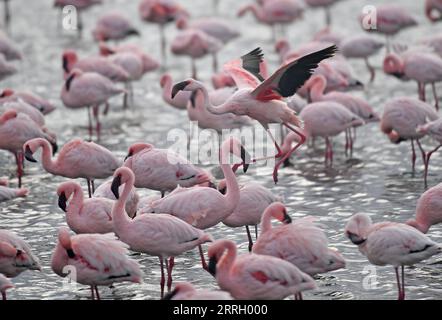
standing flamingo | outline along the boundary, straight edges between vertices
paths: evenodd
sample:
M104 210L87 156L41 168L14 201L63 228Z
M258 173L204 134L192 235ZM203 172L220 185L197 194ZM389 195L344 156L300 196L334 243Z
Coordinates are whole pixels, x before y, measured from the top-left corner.
M51 264L52 269L58 276L65 277L68 275L66 268L68 266L74 267L76 272L76 277L72 279L78 283L91 286L92 299L96 297L99 301L100 297L98 290L98 286L109 286L117 282L127 282L142 283L142 278L143 274L137 261L129 258L127 247L123 242L116 240L114 235L110 234L103 235L99 234L83 234L71 236L68 228L61 227L58 232L58 242L52 255Z
M235 243L230 240L218 240L211 245L208 252L209 260L209 269L215 277L221 289L227 291L236 299L259 300L270 300L283 299L290 295L300 293L307 290L312 290L316 288L316 283L310 276L302 272L295 266L288 262L278 258L269 256L254 254L245 254L237 256L237 249Z
M233 300L230 294L226 292L222 291L214 291L203 289L198 290L190 283L186 282L182 282L175 285L174 289L163 298L163 300Z
M424 192L420 197L417 202L415 218L411 219L406 222L409 225L414 227L423 233L427 233L431 226L438 224L442 222L442 182Z
M422 154L422 158L425 165L426 161L426 154L420 142L420 140L425 134L417 131L418 126L423 125L428 122L439 119L439 116L433 108L426 103L416 99L404 97L399 97L391 100L385 105L383 114L381 120L381 131L387 134L391 142L396 143L400 143L401 141L410 140L412 149L412 169L414 173L415 167L416 155L414 142L416 142Z
M211 112L215 114L233 113L237 115L246 115L256 120L266 129L276 146L278 153L275 157L283 156L276 164L273 173L273 178L275 183L278 181L277 174L279 168L284 162L305 140L305 137L295 128L300 126L300 121L293 111L289 108L285 102L281 101L283 97L288 97L293 95L309 78L315 69L321 61L334 55L336 49L335 45L325 49L300 58L281 67L269 77L262 82L263 78L259 72L263 56L261 49L258 48L243 56L239 60L235 60L225 65L225 68L234 79L239 88L227 101L217 107L209 106L206 108ZM271 134L268 125L271 123L281 123L290 130L298 133L301 137L301 142L292 149L290 153L282 156L280 151L280 147ZM179 84L179 88L183 89L192 82L188 80Z
M98 188L96 188L93 194L93 198L104 198L112 200L116 200L116 199L111 189L113 179L109 179L101 184ZM135 217L137 212L138 206L141 200L135 188L134 187L131 191L129 196L126 202L126 211L131 218Z
M3 202L16 198L21 197L26 197L29 191L28 189L24 188L19 188L17 189L8 187L8 183L9 182L0 180L0 203Z
M17 276L23 272L29 270L41 270L39 259L33 254L29 245L14 233L7 230L0 229L0 272L9 278Z
M442 20L442 1L440 0L426 0L425 3L425 12L428 19L433 23Z
M52 149L49 143L45 139L37 138L28 141L22 146L27 160L33 162L37 162L32 155L40 148L42 148L42 165L45 170L52 174L62 176L73 179L78 178L85 178L88 184L89 198L94 191L94 179L104 179L110 177L113 173L120 165L120 161L108 149L93 142L87 142L80 139L74 139L65 144L60 151L56 160L51 159Z
M410 79L416 81L418 85L419 100L426 101L426 95L425 88L427 84L431 84L435 102L435 106L438 111L439 107L439 98L436 91L436 83L441 82L442 80L442 58L435 54L427 52L411 51L400 56L394 53L390 53L385 57L383 66L385 73L392 75L400 79Z
M14 286L12 282L2 274L0 272L0 292L2 296L2 300L7 300L6 291L9 289L14 288Z
M94 38L97 42L113 40L117 41L122 40L131 35L140 36L139 31L133 26L131 21L126 17L120 13L115 11L116 12L111 12L104 15L99 18L93 31L92 32Z
M395 270L398 289L398 300L405 300L405 295L404 266L411 266L436 254L442 252L442 247L438 244L416 229L406 224L390 222L382 222L373 224L369 215L363 213L359 213L352 216L345 227L345 234L353 244L357 245L361 253L366 256L370 263L381 266L388 265L392 265ZM401 269L401 279L400 281L399 266Z
M133 172L135 176L135 187L140 188L146 188L161 191L162 198L166 192L174 190L177 186L186 187L191 187L196 185L210 182L212 178L210 174L192 164L180 155L166 149L160 149L156 148L152 145L144 143L135 143L129 147L124 166L130 168Z
M433 149L432 151L428 152L424 161L425 168L424 175L424 181L426 189L427 187L427 179L429 167L430 159L433 153L439 150L442 145L442 119L438 119L417 127L417 133L427 135L429 136L438 142L438 146Z
M22 184L23 168L23 144L30 139L37 138L43 138L48 140L53 146L53 150L56 151L57 147L56 140L41 127L36 123L27 115L23 113L18 113L14 110L7 110L0 115L0 149L6 150L14 154L16 160L17 170L18 185L20 189Z
M285 206L279 202L275 202L267 207L262 216L261 229L261 233L253 248L253 253L258 254L268 255L280 258L291 263L310 276L314 276L318 274L333 271L338 269L345 268L345 260L339 252L328 247L328 241L323 231L319 228L308 218L300 219L293 223L290 217L287 213ZM285 224L272 228L271 221L273 217Z
M125 92L125 90L119 88L110 80L99 74L91 72L84 72L78 69L72 70L63 86L61 93L61 98L65 106L71 109L88 108L89 124L89 136L92 137L92 122L90 114L91 106L93 109L94 115L96 119L96 124L97 138L100 139L101 125L98 116L99 106L107 102L108 99L114 96Z
M212 240L210 235L188 224L180 219L168 214L144 214L131 219L127 216L124 208L130 192L134 185L135 180L135 176L129 168L123 167L116 170L111 188L117 200L112 209L113 224L115 232L122 241L130 246L131 250L159 257L161 269L161 298L164 294L165 277L164 274L164 262L165 260L168 276L167 286L169 292L172 284L172 271L174 264L174 257ZM120 195L119 188L124 184L123 190ZM169 262L166 259L170 257Z

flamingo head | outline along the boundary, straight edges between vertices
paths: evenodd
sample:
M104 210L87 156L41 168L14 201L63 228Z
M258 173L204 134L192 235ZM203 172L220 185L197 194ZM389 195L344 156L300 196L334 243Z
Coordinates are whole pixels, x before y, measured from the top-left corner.
M73 65L78 61L78 57L76 52L73 50L66 50L63 52L62 59L62 66L65 73L69 73Z
M0 98L3 98L12 96L15 92L13 89L7 88L3 90L0 95Z
M192 79L188 79L177 83L173 86L171 95L173 99L179 91L193 91L204 88L204 85L200 82L196 80Z
M111 186L111 190L117 200L120 196L119 190L120 186L127 183L131 184L133 186L135 179L134 172L133 174L132 170L126 167L121 167L115 171L113 180Z
M248 11L253 10L256 6L253 4L248 4L243 6L238 10L237 15L239 17L241 17L245 15Z
M71 238L69 230L67 227L60 227L58 233L58 240L61 246L65 249L67 254L69 258L75 258L75 254L72 248Z
M342 255L338 250L330 248L330 249L327 256L328 263L327 268L327 270L331 271L340 269L345 268L346 264L345 258Z
M99 45L99 49L100 55L104 56L108 56L114 54L115 54L115 50L112 49L108 46L102 41L100 41Z
M125 161L129 158L138 153L144 150L150 150L154 148L154 146L150 144L144 143L135 143L129 147L127 156L125 157Z
M383 64L383 69L386 74L392 75L397 78L401 79L405 78L404 69L404 65L403 61L398 55L394 53L389 53L385 58Z
M349 238L352 243L356 245L362 245L366 240L366 234L368 230L372 224L372 220L367 214L363 213L358 213L353 215L347 223L345 229L345 234L347 238Z
M57 191L58 199L58 204L61 209L65 212L67 212L67 202L68 200L72 195L74 193L77 186L75 182L69 182L71 181L63 183L58 187Z
M218 191L223 194L225 195L227 191L227 188L226 181L227 180L223 179L218 183Z
M188 21L186 16L184 15L180 15L180 16L176 21L176 27L181 30L184 29L186 29L188 26Z
M285 205L280 202L274 202L267 207L265 211L269 211L270 212L272 217L276 219L285 224L288 224L292 222L292 218L288 215Z
M172 78L170 74L164 74L161 76L160 83L161 88L164 88L167 84L172 82Z
M16 110L6 110L0 117L0 124L3 124L8 121L17 117L17 115L18 115Z
M236 250L236 246L234 242L230 240L224 240L218 240L216 241L209 247L208 252L209 261L208 268L209 273L210 273L214 276L216 276L218 262L221 260L225 252L229 250Z

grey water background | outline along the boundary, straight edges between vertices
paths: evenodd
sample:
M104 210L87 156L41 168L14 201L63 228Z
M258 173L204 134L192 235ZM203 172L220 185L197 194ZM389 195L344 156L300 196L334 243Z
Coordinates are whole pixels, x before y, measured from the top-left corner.
M347 268L321 276L317 280L319 289L305 294L305 299L396 299L397 295L393 268L388 266L372 269L367 261L343 235L343 230L348 217L357 212L367 212L376 221L388 220L403 222L413 216L417 199L424 190L422 174L424 169L418 157L417 172L412 175L409 142L393 146L381 132L378 124L370 124L359 130L353 159L348 162L343 153L343 136L334 139L335 155L334 168L326 169L323 165L323 143L317 143L315 150L304 146L292 157L293 166L280 170L278 186L273 184L270 169L258 169L256 165L245 175L239 176L239 182L256 181L264 185L283 198L292 217L313 216L323 225L332 246L340 250L347 260ZM1 87L31 90L52 100L59 108L46 118L48 127L57 133L60 145L74 137L87 137L87 119L85 110L73 111L64 108L59 97L62 85L61 53L64 49L75 48L82 57L99 52L90 33L98 16L115 9L131 18L142 34L141 38L133 38L126 41L138 43L153 56L160 58L158 26L142 23L138 14L138 0L106 0L104 5L95 7L84 14L85 30L83 40L61 29L59 12L52 7L52 0L27 1L15 0L11 2L13 16L10 35L24 52L25 59L18 63L20 73L3 81ZM24 185L31 190L27 198L0 204L0 227L14 231L28 241L42 262L43 272L26 272L13 279L16 289L9 292L10 299L90 299L90 290L84 286L71 287L50 270L50 257L56 242L57 227L66 225L64 214L57 206L56 188L65 178L49 175L37 164L26 163ZM103 121L103 134L101 143L122 159L133 142L144 141L165 148L172 143L166 139L168 131L175 128L188 129L187 113L169 107L161 99L159 81L161 70L147 75L135 87L135 106L126 111L121 110L121 97L111 100L111 112ZM278 58L274 51L269 27L257 24L251 15L240 19L235 16L238 8L247 1L222 0L220 4L219 14L242 32L242 37L227 45L220 53L221 64L258 46L263 48L272 70L277 67ZM102 287L100 291L103 299L158 299L160 274L158 258L144 255L134 255L140 263L145 273L143 285L125 283L117 284L112 288ZM442 299L442 266L435 257L432 264L424 262L406 270L407 299ZM355 94L366 98L381 114L385 103L390 98L405 95L416 96L416 84L404 83L384 75L380 69L384 52L372 59L378 70L376 81ZM356 18L363 6L390 2L377 0L344 0L332 8L333 29L345 35L363 33ZM197 250L177 257L174 272L174 281L190 281L198 287L217 288L215 280L201 268ZM413 12L421 24L400 34L395 41L412 45L422 37L442 31L442 25L431 25L424 17L423 1L395 1ZM286 35L294 47L308 40L325 25L323 10L308 10L303 19L290 26ZM221 224L208 230L216 238L228 238L236 241L242 254L248 252L244 229L230 229ZM190 76L190 61L185 58L176 58L169 53L167 69L177 81ZM212 2L204 0L181 1L194 17L212 14ZM11 155L2 151L0 155L0 177L9 177L15 185L15 164ZM430 187L441 180L441 155L435 154L432 160L429 181ZM210 81L211 61L209 57L197 62L201 80ZM351 61L359 79L365 83L369 79L363 61ZM442 226L434 226L428 234L433 239L442 243ZM176 33L175 26L168 26L167 31L169 42ZM375 271L377 276L375 282L366 279L367 273ZM426 149L433 148L436 143L426 138L424 144ZM140 194L156 194L147 190L140 190ZM373 285L364 287L364 281Z

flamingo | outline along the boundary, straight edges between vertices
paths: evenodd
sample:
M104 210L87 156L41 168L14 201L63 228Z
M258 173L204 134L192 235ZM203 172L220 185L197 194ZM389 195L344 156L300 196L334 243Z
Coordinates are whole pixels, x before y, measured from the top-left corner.
M0 105L0 111L14 110L18 113L22 113L26 115L37 125L44 131L48 133L48 135L55 135L46 128L45 127L45 120L44 116L40 111L28 104L23 101L12 101L6 103L2 105Z
M249 244L248 249L252 252L253 242L250 231L249 226L255 226L255 235L258 239L257 225L260 224L262 215L265 209L272 203L279 201L279 197L274 195L270 190L257 183L251 182L240 187L240 197L238 205L230 215L222 221L223 224L232 228L245 227L247 233ZM223 194L225 194L227 190L226 182L223 178L218 185L218 190Z
M6 60L22 60L23 56L20 50L17 46L5 33L1 32L0 33L0 53L3 54Z
M71 109L88 108L89 124L89 136L92 137L92 122L90 112L91 106L93 109L94 115L96 119L96 124L97 138L100 138L101 125L98 116L99 106L104 103L110 98L125 92L126 91L116 86L112 81L101 75L93 72L84 72L78 69L72 70L63 87L61 93L61 98L65 106Z
M0 291L2 296L2 300L7 300L7 298L6 291L9 289L15 288L12 282L2 274L0 272Z
M8 183L9 182L0 180L0 203L3 202L16 198L21 197L26 197L29 192L29 190L25 188L16 188L18 189L8 187Z
M411 226L417 229L423 233L427 233L432 226L438 224L442 222L442 204L440 200L442 196L442 182L424 192L420 197L417 202L415 218L413 219L409 219L406 223Z
M189 161L178 154L166 149L159 149L150 144L142 143L135 143L129 147L124 166L130 168L133 172L135 176L135 187L140 188L146 188L160 191L163 198L166 192L174 190L177 186L186 187L190 187L212 181L211 175L205 171L193 165Z
M47 133L47 131L36 123L27 115L23 113L18 113L14 110L7 110L0 115L0 149L6 150L14 154L16 160L17 170L18 185L20 189L22 184L23 168L23 146L28 139L39 138L43 138L49 141L53 146L52 150L57 151L57 146L56 141L53 136Z
M32 106L38 110L43 114L46 115L54 111L56 107L49 101L33 93L25 91L16 91L9 88L5 88L0 94L0 105L10 102L22 101Z
M410 79L416 81L418 85L419 100L426 101L425 85L431 84L435 102L435 106L438 111L439 107L439 99L436 90L436 83L442 81L442 58L433 53L416 51L412 51L400 56L394 53L390 53L385 57L383 67L385 73L392 75L400 79Z
M225 87L236 87L236 85L233 79L227 72L223 71L221 71L221 72L213 74L211 78L212 84L215 89L219 89Z
M27 243L14 233L7 230L0 229L0 272L9 278L17 276L23 272L29 270L41 270L39 259L33 254L30 247Z
M183 8L180 5L177 1L173 0L142 0L139 6L139 12L142 19L144 21L158 24L160 32L160 40L162 60L163 65L166 65L166 50L167 42L165 32L165 27L167 24L172 22L182 15L188 15L187 11Z
M426 124L427 122L439 119L439 116L433 108L426 103L416 99L405 97L399 97L391 100L385 105L383 114L381 120L381 131L387 134L391 142L396 143L400 143L401 141L410 140L412 149L412 169L414 173L415 167L416 155L414 142L416 142L421 152L424 165L426 162L426 154L419 140L425 135L417 131L418 126Z
M281 101L282 98L292 96L296 91L300 87L306 82L321 61L332 56L336 50L335 45L325 49L300 58L280 68L264 81L260 82L263 78L259 71L263 55L260 48L258 48L243 56L239 60L235 60L225 65L225 69L233 77L239 88L227 101L217 107L209 106L207 108L210 112L217 114L232 113L238 115L246 115L258 121L267 131L278 149L278 153L275 157L283 156L276 164L273 173L273 178L276 184L278 180L277 173L279 168L290 155L305 141L305 137L294 127L300 127L300 121L293 111L289 108L285 102ZM290 130L298 133L301 137L301 142L292 149L290 153L282 156L280 152L280 148L268 129L269 123L281 123ZM184 88L192 82L187 81L180 84L180 88Z
M111 189L113 179L109 179L104 182L97 188L93 194L93 198L104 198L112 200L116 200L116 199ZM136 216L138 206L141 199L140 198L135 188L133 188L126 202L126 211L128 214L128 216L132 218Z
M436 254L442 252L442 247L438 244L416 229L406 224L390 222L382 222L373 224L370 216L364 213L359 213L352 216L345 226L345 235L354 244L358 246L360 252L367 257L370 263L381 266L388 265L392 265L395 270L398 289L398 300L405 300L405 278L404 266L411 266ZM399 266L401 269L401 280L399 273Z
M364 125L364 121L358 116L339 103L331 101L326 102L316 102L308 105L301 111L300 116L304 123L304 130L307 137L324 137L326 142L325 157L325 165L332 165L333 161L333 146L330 138L344 132L346 132L353 127Z
M114 201L106 198L94 198L85 199L80 185L72 180L61 184L57 189L58 201L58 206L66 213L66 222L71 230L78 234L87 233L96 233L101 234L112 233L113 229L111 212Z
M433 23L442 20L442 1L440 0L426 0L425 3L425 12L428 19Z
M380 41L375 38L365 35L355 35L357 36L348 37L342 41L339 47L344 57L349 58L353 58L364 59L367 68L370 73L370 82L373 82L375 78L375 70L373 66L369 63L369 57L377 54L384 45L384 43Z
M113 40L117 41L122 40L131 35L140 36L139 31L133 26L131 21L126 17L120 13L115 11L116 12L111 12L104 15L99 18L93 31L92 32L94 39L99 42Z
M417 25L418 23L417 19L412 15L402 6L394 4L383 4L375 7L375 11L376 17L372 18L372 12L363 13L359 16L359 20L363 29L368 32L374 32L386 35L387 47L387 53L390 53L390 38L400 32L400 31ZM375 29L367 28L368 25L372 25L375 24Z
M438 142L438 146L431 151L426 154L426 158L424 160L425 169L424 174L424 181L426 189L427 187L427 179L429 167L430 159L433 153L439 150L442 145L442 121L439 117L439 119L435 120L423 125L419 125L417 128L417 133L427 135L429 136Z
M233 300L230 294L226 292L222 291L214 291L203 289L197 290L191 283L187 282L182 282L176 284L173 290L164 297L163 300Z
M305 0L305 3L309 6L313 8L317 8L322 7L325 11L325 15L326 25L329 26L331 25L331 12L330 8L336 3L340 0Z
M282 259L291 263L310 276L345 268L345 260L340 253L328 247L328 241L323 231L319 228L307 217L293 222L288 214L284 205L278 201L269 205L262 214L261 233L253 248L253 253L272 256ZM272 228L271 221L273 217L285 224Z
M223 44L220 40L211 36L204 32L197 29L186 29L179 32L172 42L171 47L171 51L176 55L183 55L191 57L191 63L192 77L197 79L197 72L195 60L203 57L209 54L213 55L213 70L216 71L217 67L217 52L222 48Z
M62 277L66 277L65 266L73 266L76 271L76 277L72 279L78 283L91 286L92 299L100 299L98 286L108 286L118 282L127 282L142 283L142 278L143 274L137 261L129 258L127 247L123 242L117 240L113 234L83 234L71 236L68 228L62 227L58 231L58 241L52 255L51 264L52 270L58 275Z
M131 250L159 257L161 270L161 298L164 294L165 277L164 272L164 261L166 265L168 276L167 286L169 292L172 284L172 271L174 264L174 257L191 250L204 243L213 241L210 235L188 224L180 219L168 214L144 214L131 219L126 215L124 207L130 192L134 185L135 180L135 176L129 168L123 167L115 171L114 178L111 189L117 199L112 209L113 224L115 232L123 242L129 245ZM119 188L124 184L123 190L120 195ZM166 259L170 257L169 262Z
M209 269L216 278L218 284L221 289L227 291L236 299L259 300L270 300L283 299L292 294L296 294L308 290L312 290L316 288L316 283L311 277L290 263L279 258L251 253L237 256L237 249L235 243L230 240L217 240L210 246L208 251L209 261Z
M51 159L52 149L49 143L45 139L38 138L27 141L23 146L23 151L27 160L33 162L38 162L32 155L40 148L42 148L42 154L41 158L43 168L48 172L52 174L62 176L73 179L78 178L84 178L87 180L89 195L90 198L94 190L94 179L104 179L110 177L113 173L120 165L120 161L108 149L93 142L87 142L77 138L70 141L62 147L56 160Z

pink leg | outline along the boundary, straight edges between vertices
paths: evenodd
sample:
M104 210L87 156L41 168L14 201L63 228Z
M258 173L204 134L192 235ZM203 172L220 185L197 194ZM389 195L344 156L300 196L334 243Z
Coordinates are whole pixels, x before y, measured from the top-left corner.
M213 54L213 72L216 73L218 69L218 60L216 52L214 53Z
M438 112L439 109L439 101L436 90L436 86L435 83L432 83L432 87L433 95L435 102L435 107Z
M126 81L125 86L126 92L124 93L123 98L123 109L127 109L128 107L128 84Z
M192 78L196 80L197 78L197 70L196 66L195 59L192 58L191 61L192 77Z
M346 139L345 148L345 156L348 156L349 142L349 129L346 129L345 132L345 141Z
M426 87L425 83L422 83L422 101L424 101L425 103L426 99Z
M96 287L95 285L95 289L97 300L101 300L98 289L97 285Z
M274 158L280 158L283 154L283 153L279 145L274 137L269 130L268 127L264 126L268 134L275 146L278 152L273 156L269 156L260 158L256 158L251 160L252 163L257 163L255 162ZM236 168L237 170L237 167Z
M110 106L108 101L107 103L106 101L105 106L105 107L103 111L103 115L106 116L108 114Z
M21 152L18 152L14 154L15 156L17 169L18 187L21 188L22 184L23 168L23 164L22 159Z
M402 295L402 288L401 286L399 272L398 267L395 267L396 278L398 290L398 300L403 300Z
M2 300L5 301L7 300L6 292L3 291L1 292L2 296Z
M248 248L249 252L251 252L253 247L253 241L251 235L250 230L248 225L245 226L246 229L249 243Z
M412 153L412 171L414 174L415 170L416 154L415 152L414 139L411 139Z
M371 66L368 60L368 58L366 58L364 59L368 70L369 70L370 74L370 83L372 83L374 81L375 77L375 70L373 66Z
M88 110L88 124L89 136L89 140L92 141L93 131L92 124L91 107L89 106L87 110Z
M429 166L430 160L431 155L435 152L440 148L442 147L442 144L440 145L431 151L426 155L426 159L424 165L425 165L424 178L425 188L427 188L428 187L427 180Z
M326 167L327 165L327 160L330 167L333 165L333 155L332 144L329 137L327 137L325 138L326 142Z
M91 299L94 300L95 300L95 297L94 286L92 286L90 287L91 291Z
M402 290L402 299L400 300L405 300L405 276L404 267L402 264L401 268L402 284L401 282Z
M96 124L96 130L97 138L98 142L100 140L101 132L101 124L99 118L99 105L95 105L93 109L93 113L95 118Z
M167 60L166 47L166 38L164 30L164 25L161 24L159 25L160 29L160 36L161 46L162 62L163 67L167 66L166 65Z
M89 198L92 198L92 194L91 181L88 179L87 178L88 192Z
M95 185L94 180L91 180L91 186L92 196L95 191Z
M208 271L208 266L205 260L205 259L202 247L200 244L198 247L200 255L202 266L204 270Z
M168 274L167 287L169 293L171 291L172 283L172 273L174 265L174 257L170 257L169 260L168 264L166 259L166 263L167 269Z
M257 240L258 236L258 226L256 225L254 226L255 230L255 240Z
M160 260L161 276L160 284L161 292L161 298L165 297L164 296L165 277L164 270L164 264L163 259L160 255L159 260Z

